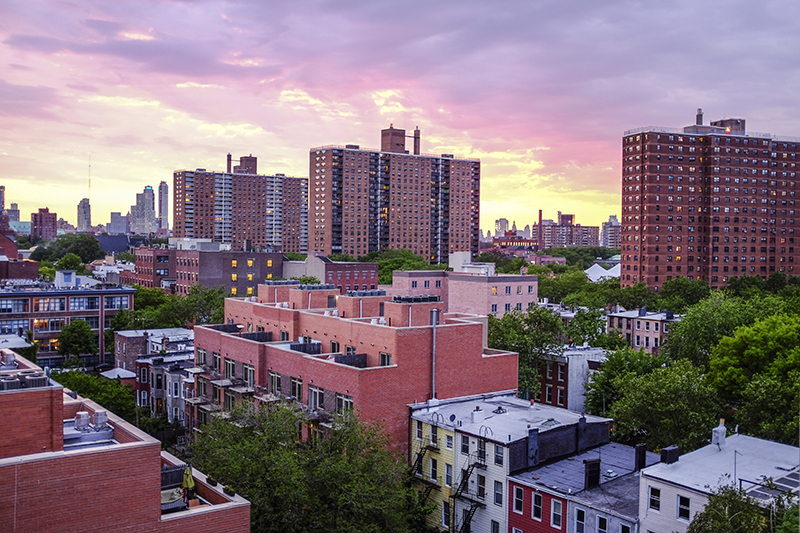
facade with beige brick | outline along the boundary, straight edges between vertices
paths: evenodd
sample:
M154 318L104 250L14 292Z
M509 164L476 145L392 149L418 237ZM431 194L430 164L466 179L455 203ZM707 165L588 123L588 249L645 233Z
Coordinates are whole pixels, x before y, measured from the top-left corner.
M517 354L486 348L486 317L446 312L441 301L415 302L389 296L342 296L330 285L312 289L278 283L259 286L259 298L226 299L226 325L197 327L195 331L196 364L205 371L196 376L195 398L187 401L187 420L196 425L208 419L209 414L244 397L252 396L259 401L273 401L289 396L311 414L310 432L327 421L332 413L354 407L364 419L383 422L398 451L406 452L408 439L408 404L435 397L446 398L517 388ZM435 328L431 323L433 309L439 313L439 323Z

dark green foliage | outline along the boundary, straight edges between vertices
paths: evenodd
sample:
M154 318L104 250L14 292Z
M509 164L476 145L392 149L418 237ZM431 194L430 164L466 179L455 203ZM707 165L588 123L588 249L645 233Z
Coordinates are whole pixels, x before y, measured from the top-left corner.
M58 354L67 356L92 355L97 354L98 348L95 335L87 321L73 319L68 325L63 327L59 336L59 341Z
M121 252L114 257L118 261L125 261L133 263L136 261L135 255L131 253L127 252Z
M796 503L786 511L781 518L781 520L776 530L776 533L797 533L800 531L800 527L798 513L798 506Z
M196 324L221 324L224 320L224 288L210 289L201 285L196 285L191 287L188 295L167 294L160 290L138 287L134 299L134 310L120 310L111 320L111 330L116 331L131 329L165 328L174 327L190 327Z
M568 266L578 265L581 269L586 269L599 258L602 259L608 259L615 255L620 254L620 249L613 249L602 247L570 247L566 248L556 248L546 249L536 253L539 255L547 255L555 257L565 257Z
M348 254L332 254L327 257L332 261L343 262L357 262L358 260Z
M636 351L628 346L607 354L607 359L603 364L601 370L595 373L586 385L585 410L593 415L606 416L616 401L622 397L618 386L624 382L619 379L630 375L638 377L648 374L662 367L667 362L667 358L663 356L648 354L641 350Z
M69 253L73 253L77 255L83 263L88 263L97 259L101 259L105 256L104 252L100 249L99 241L93 236L84 234L66 234L57 237L55 241L51 242L45 247L41 243L31 255L31 259L36 261L47 260L52 262L56 262Z
M135 420L135 404L133 391L128 387L122 384L117 380L112 380L75 371L69 372L55 372L50 375L52 379L82 396L91 399L107 410L131 422Z
M679 313L683 313L688 307L696 304L708 297L711 293L710 287L705 280L690 280L681 276L664 282L658 294L659 298L658 308L667 309Z
M528 265L524 258L519 257L507 256L497 251L483 252L476 257L475 262L482 263L495 263L495 269L497 273L520 274L522 268L526 269ZM525 269L521 272L525 273Z
M687 530L687 533L769 533L771 529L768 521L759 505L742 490L728 485L724 485L712 493L705 508L699 513L695 515Z
M656 369L641 376L630 373L617 378L613 383L620 395L608 414L615 421L614 439L626 443L645 443L649 449L656 450L675 444L685 453L707 444L709 432L723 412L715 390L705 382L702 370L692 365L688 360L674 362L670 367Z
M303 254L295 252L287 252L283 255L290 261L305 261L307 254Z
M539 366L545 357L563 353L564 326L560 316L544 307L533 306L524 312L513 311L505 314L499 320L493 315L488 316L488 343L490 348L513 351L519 353L519 364L518 385L520 396L528 398L539 394Z
M321 283L319 279L313 276L301 276L296 278L294 278L302 284L319 284Z
M588 310L580 307L575 313L574 317L565 327L565 332L568 342L581 346L585 341L591 346L597 346L597 342L605 336L606 322L603 317L603 312L599 310Z
M253 409L249 404L232 410L230 420L213 416L191 448L191 459L197 467L222 483L231 485L251 502L251 527L253 532L304 533L310 531L347 532L418 532L424 513L419 503L418 492L407 483L408 467L389 449L391 441L379 426L362 422L352 413L338 416L324 436L301 442L297 437L305 416L291 405L279 404L272 408Z
M735 421L739 424L741 433L797 446L800 420L797 415L796 406L800 405L800 372L794 370L783 376L776 376L761 374L755 376L748 382L742 395L739 406L735 413Z
M363 262L377 262L379 269L379 284L392 284L392 272L396 270L443 270L447 268L447 264L437 265L429 265L424 258L415 254L411 250L405 249L392 249L381 252L371 252L365 256L358 257L358 261Z

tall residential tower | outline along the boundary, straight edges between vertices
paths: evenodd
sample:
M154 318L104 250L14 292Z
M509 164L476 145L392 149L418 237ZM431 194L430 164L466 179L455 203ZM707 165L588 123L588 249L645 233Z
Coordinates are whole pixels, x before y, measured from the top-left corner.
M162 181L159 185L158 192L159 203L158 212L158 221L160 229L169 229L169 197L168 186L166 182Z
M86 232L92 230L91 215L91 207L88 198L84 198L79 203L77 207L77 232Z
M420 133L418 128L413 133L413 154L405 150L406 130L390 128L382 130L381 150L362 148L358 145L324 146L310 149L310 179L312 190L309 194L309 252L321 252L325 255L343 253L355 256L391 249L408 249L434 263L446 263L451 252L466 251L477 256L479 241L480 161L447 154L435 155L420 153Z

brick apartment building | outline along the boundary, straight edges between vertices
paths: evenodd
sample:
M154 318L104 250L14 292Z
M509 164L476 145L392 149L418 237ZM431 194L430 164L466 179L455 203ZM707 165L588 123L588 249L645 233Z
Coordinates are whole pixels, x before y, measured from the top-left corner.
M753 275L766 277L776 271L795 276L800 248L795 245L795 230L798 218L795 207L798 144L796 139L746 131L744 119L723 119L704 126L702 110L698 110L696 123L680 129L647 127L626 131L623 137L622 208L622 287L642 281L655 290L665 281L681 276L708 281L712 287L724 286L730 277Z
M606 359L606 350L602 348L596 348L585 346L568 346L562 353L547 358L540 364L540 389L538 397L538 402L579 412L585 412L584 406L585 400L585 385L589 380L592 374L599 370Z
M135 370L137 360L142 356L160 353L163 349L166 353L182 351L187 347L193 348L194 334L192 330L184 328L159 328L155 329L123 330L114 332L114 367L130 370Z
M313 276L323 283L336 285L337 289L343 294L349 291L364 291L377 289L378 279L378 264L366 262L333 261L318 253L312 253L303 261L283 261L283 278L290 279L297 279L304 276Z
M62 532L83 531L110 531L172 532L199 530L244 533L250 531L250 503L239 496L228 496L218 487L208 486L205 475L193 469L198 499L188 507L180 500L169 513L161 503L162 491L176 485L167 473L171 470L180 477L186 466L169 453L161 451L160 442L92 401L67 394L63 387L46 376L40 367L4 348L0 353L0 371L4 376L0 390L0 411L13 414L18 423L0 439L0 522L7 533L19 533L37 531Z
M195 337L197 373L194 397L186 399L189 426L201 425L213 413L243 398L252 397L261 402L277 401L280 397L290 397L313 416L306 431L313 432L326 424L332 412L355 408L364 419L383 421L398 451L406 452L409 433L407 404L434 398L443 398L513 389L517 383L517 354L486 348L486 317L442 312L443 304L434 297L414 303L413 298L393 298L385 295L365 296L343 296L334 285L300 286L279 281L259 286L258 297L226 300L226 325L195 327ZM432 325L432 310L440 312L439 325Z
M48 208L40 208L38 213L31 213L31 237L38 237L45 241L53 241L56 239L57 233L58 218L56 213L50 213Z
M668 336L671 324L680 320L681 316L670 311L648 312L645 306L636 310L608 313L607 318L608 322L607 327L607 332L619 331L629 343L631 347L637 350L642 349L647 353L659 353Z
M451 154L432 155L420 153L420 131L415 129L413 154L405 150L406 130L390 127L381 131L381 150L362 148L358 145L316 147L310 150L309 180L314 190L309 199L309 252L320 252L325 255L345 253L355 257L390 249L408 249L434 263L446 262L450 252L467 251L476 256L479 250L480 160L456 157Z
M133 297L135 290L129 287L84 287L75 285L77 277L74 271L58 271L56 284L25 280L10 280L0 291L0 332L22 335L29 330L33 332L34 338L39 344L38 361L42 366L59 367L64 363L64 356L58 354L59 336L62 328L74 320L86 320L96 334L99 354L112 353L112 346L105 346L104 332L110 327L110 319L121 309L133 309ZM92 366L103 362L105 355L87 355L81 357L86 365Z
M173 175L174 190L173 235L178 238L208 239L225 244L230 244L233 250L268 249L277 251L306 253L308 246L308 179L289 177L282 174L270 175L258 175L256 157L249 156L239 159L245 163L231 169L231 160L229 156L227 172L207 171L203 169L175 171Z
M201 285L211 288L223 287L226 294L243 295L255 294L258 283L266 279L282 277L283 254L271 252L230 251L220 250L212 251L181 249L168 249L140 247L136 251L135 283L148 288L160 288L181 294L188 294L190 288L195 285Z

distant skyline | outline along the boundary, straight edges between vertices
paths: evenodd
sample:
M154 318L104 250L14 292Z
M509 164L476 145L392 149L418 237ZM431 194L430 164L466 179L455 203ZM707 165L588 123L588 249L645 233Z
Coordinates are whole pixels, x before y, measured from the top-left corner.
M251 1L153 2L63 2L8 0L0 4L0 183L6 187L6 203L18 202L23 220L43 206L75 224L77 203L87 196L90 158L92 222L107 223L111 211L126 212L145 185L171 184L174 169L224 169L226 154L258 156L260 173L308 176L308 149L318 145L354 143L367 147L379 146L381 128L422 129L422 152L454 154L482 159L481 229L492 229L496 218L515 220L519 228L536 221L541 208L545 218L554 218L557 210L576 215L577 223L598 226L613 214L620 215L621 136L624 130L644 126L679 127L693 123L696 107L704 108L706 121L729 117L746 118L748 130L800 137L799 36L796 27L800 4L788 1L681 1L665 3L603 2L488 2L460 1L387 3L363 1L268 3Z

